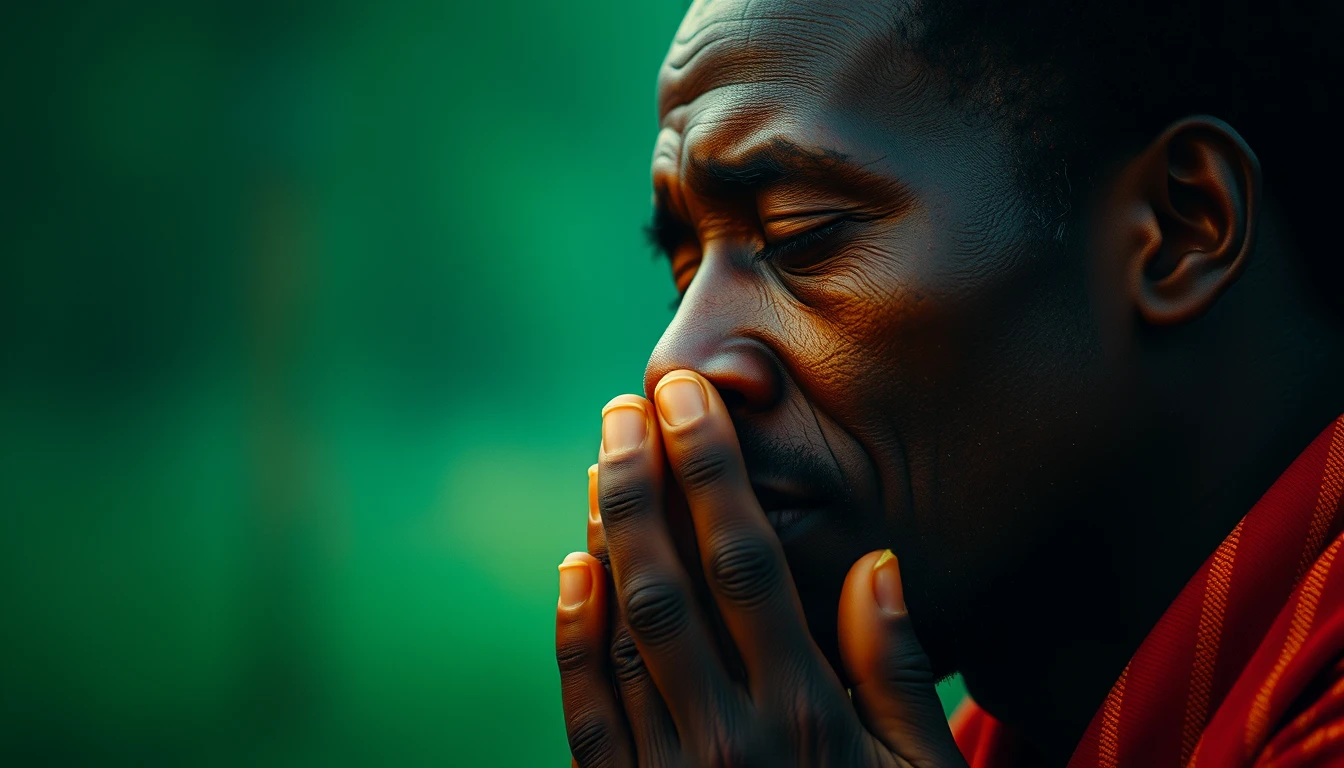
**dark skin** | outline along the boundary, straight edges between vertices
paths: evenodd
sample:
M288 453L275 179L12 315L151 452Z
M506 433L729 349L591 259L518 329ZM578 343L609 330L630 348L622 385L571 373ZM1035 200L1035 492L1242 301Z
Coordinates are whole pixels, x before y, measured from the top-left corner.
M621 395L604 410L603 443L590 494L589 549L563 564L556 639L569 737L577 765L961 765L932 684L958 670L978 703L1021 733L1027 762L1062 766L1119 672L1179 589L1298 451L1344 407L1331 383L1340 377L1339 338L1310 310L1261 186L1258 157L1231 125L1197 114L1171 123L1145 145L1114 150L1068 222L1068 247L1045 247L1034 234L1041 225L1013 175L1019 141L966 100L951 100L914 55L889 48L890 8L764 1L693 4L665 60L659 83L660 126L651 175L681 305L645 370L646 397Z

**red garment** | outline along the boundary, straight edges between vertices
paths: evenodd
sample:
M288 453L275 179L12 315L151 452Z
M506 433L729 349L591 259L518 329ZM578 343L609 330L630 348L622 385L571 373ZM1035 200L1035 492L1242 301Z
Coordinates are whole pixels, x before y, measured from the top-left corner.
M1335 421L1299 456L1197 571L1137 650L1097 712L1070 760L1069 768L1274 766L1279 767L1344 765L1344 540L1341 496L1344 491L1344 415ZM1011 768L1017 746L1012 732L968 699L951 718L954 737L973 768Z

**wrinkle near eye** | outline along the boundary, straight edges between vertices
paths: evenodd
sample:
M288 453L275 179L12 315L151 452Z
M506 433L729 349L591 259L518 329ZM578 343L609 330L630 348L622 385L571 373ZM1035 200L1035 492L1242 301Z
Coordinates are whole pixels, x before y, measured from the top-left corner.
M764 231L767 242L777 242L790 239L799 235L830 224L846 214L842 211L826 211L824 212L779 216L763 220Z
M685 221L689 219L679 180L682 145L682 134L672 128L663 128L656 139L651 168L651 178L656 206L667 211Z

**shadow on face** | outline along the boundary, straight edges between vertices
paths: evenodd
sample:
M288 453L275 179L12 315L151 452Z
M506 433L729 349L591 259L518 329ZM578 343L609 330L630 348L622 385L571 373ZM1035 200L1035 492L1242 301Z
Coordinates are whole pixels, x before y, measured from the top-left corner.
M970 107L953 102L917 59L892 46L900 9L785 2L697 2L688 12L659 74L660 129L652 162L656 237L668 258L682 302L645 370L647 390L673 368L694 368L715 383L734 412L752 478L783 541L815 635L833 659L837 592L850 565L865 552L890 545L901 559L921 636L937 667L949 672L956 664L952 637L973 611L1041 545L1053 509L1068 502L1101 458L1088 452L1115 377L1107 377L1088 296L1086 261L1050 239L1018 189L1012 136ZM1064 457L1045 466L1038 456Z

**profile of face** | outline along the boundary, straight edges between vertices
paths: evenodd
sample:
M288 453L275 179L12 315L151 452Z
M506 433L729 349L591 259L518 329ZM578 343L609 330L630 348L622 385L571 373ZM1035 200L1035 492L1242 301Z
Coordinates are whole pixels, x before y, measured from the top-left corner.
M1030 563L1048 555L1061 529L1080 522L1063 518L1106 484L1125 442L1097 438L1125 431L1113 423L1125 388L1124 343L1107 329L1123 326L1128 308L1105 270L1104 246L1056 247L1018 184L1019 138L969 104L952 99L916 58L891 47L893 10L885 4L731 0L699 0L690 8L663 63L659 80L660 129L652 159L656 236L668 256L681 301L646 368L649 393L665 373L682 367L700 372L718 388L731 409L755 490L783 543L817 642L834 659L835 601L848 568L864 553L890 546L901 560L916 628L937 669L956 668L958 640Z

